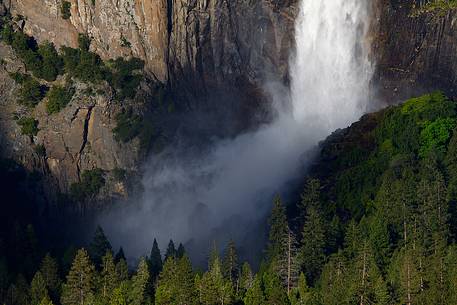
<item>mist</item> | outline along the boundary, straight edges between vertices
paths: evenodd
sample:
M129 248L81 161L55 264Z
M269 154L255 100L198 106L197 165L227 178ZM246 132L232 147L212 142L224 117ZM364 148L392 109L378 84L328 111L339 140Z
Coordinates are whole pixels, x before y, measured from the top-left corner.
M213 239L221 249L230 238L245 250L244 255L253 258L265 244L265 223L275 194L286 194L290 185L306 176L306 167L313 159L317 144L337 128L345 127L360 117L369 106L370 92L369 88L373 69L368 55L369 49L365 42L369 21L369 8L365 1L354 0L308 1L302 0L296 24L296 49L290 60L291 85L288 89L273 80L264 83L264 89L269 95L275 117L270 123L259 126L254 130L230 139L213 139L210 145L203 148L190 146L188 141L178 141L159 154L151 156L145 166L145 173L142 182L145 191L136 202L130 204L122 203L99 220L116 246L122 245L129 256L137 257L148 253L155 237L164 251L170 239L184 244L193 261L203 261Z

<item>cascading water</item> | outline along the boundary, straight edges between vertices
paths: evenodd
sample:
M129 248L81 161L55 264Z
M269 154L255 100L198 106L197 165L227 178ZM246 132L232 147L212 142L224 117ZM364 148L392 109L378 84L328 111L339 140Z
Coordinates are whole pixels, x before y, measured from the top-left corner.
M299 122L319 128L322 132L317 136L324 137L337 128L345 127L359 117L367 108L369 85L372 74L372 66L369 59L369 54L365 40L368 29L369 1L351 0L302 0L300 11L296 24L296 53L291 62L290 72L292 80L291 89L294 117Z
M255 132L243 134L234 139L216 142L205 154L189 152L188 147L175 146L158 156L153 156L147 166L143 182L145 191L139 203L135 205L124 205L116 210L102 221L115 242L128 248L131 253L137 255L144 254L151 246L153 238L157 238L163 247L171 237L178 242L187 243L191 256L198 259L214 238L224 243L229 237L252 248L258 237L258 232L249 236L248 231L260 227L268 212L273 195L285 188L286 184L293 179L303 177L302 165L306 162L306 153L335 129L346 126L363 114L367 104L369 83L372 69L364 43L368 18L368 1L354 0L302 0L300 12L296 25L296 54L290 59L291 91L287 101L276 101L276 105L291 104L288 110L278 109L278 116L271 124L259 127ZM113 218L121 219L122 225L117 225ZM272 92L273 99L280 94ZM283 95L277 99L286 99Z

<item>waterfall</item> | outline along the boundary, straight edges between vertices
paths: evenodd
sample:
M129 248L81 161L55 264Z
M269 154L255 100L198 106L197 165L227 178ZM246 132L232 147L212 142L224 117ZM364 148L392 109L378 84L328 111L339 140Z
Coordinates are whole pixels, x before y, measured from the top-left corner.
M368 6L370 1L352 0L302 0L298 17L296 23L296 53L292 57L290 65L291 85L291 94L295 119L322 132L317 137L324 137L334 130L346 126L358 118L367 109L369 85L373 73L372 65L369 59L369 50L365 41L368 29L369 11Z
M261 239L264 221L270 210L273 196L287 188L288 183L294 179L304 179L303 165L311 158L307 153L335 129L345 127L360 116L368 105L368 92L372 69L364 43L367 32L368 6L364 0L302 0L300 11L296 24L296 52L291 56L290 65L291 86L289 95L282 90L271 90L272 86L268 86L276 105L290 105L285 109L278 107L277 118L272 122L235 138L217 141L205 151L194 151L186 146L174 145L160 155L152 156L145 169L143 184L145 191L136 205L122 205L102 220L107 230L118 245L123 245L136 255L141 255L148 251L155 237L163 248L170 238L185 244L192 258L202 258L211 240L218 240L221 246L230 238L252 250L257 243L257 251L264 246ZM123 225L119 225L112 218L118 218Z

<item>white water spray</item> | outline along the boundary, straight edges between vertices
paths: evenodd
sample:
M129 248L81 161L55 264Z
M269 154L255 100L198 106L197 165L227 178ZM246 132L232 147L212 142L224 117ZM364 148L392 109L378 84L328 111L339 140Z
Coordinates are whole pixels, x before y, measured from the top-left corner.
M300 123L316 127L322 131L320 137L326 136L335 129L346 126L358 118L367 109L369 96L369 85L372 75L372 66L368 57L369 51L366 44L366 39L369 18L368 1L354 0L302 0L300 11L296 24L296 53L291 62L290 69L292 81L291 92L295 119Z
M116 210L103 221L114 241L124 246L133 255L145 254L151 245L153 238L157 238L163 247L171 237L177 242L188 243L190 248L207 247L212 239L225 240L232 237L239 243L250 239L246 232L256 226L266 215L271 207L269 203L274 194L278 192L292 179L304 176L301 167L305 161L303 155L336 128L345 127L363 113L367 105L369 83L372 71L364 41L367 32L368 10L366 1L356 0L303 0L296 25L296 52L290 62L291 86L290 101L276 101L277 105L290 104L293 111L278 109L278 118L269 125L260 127L257 131L241 135L232 140L218 141L205 155L189 153L187 148L173 147L159 156L153 156L149 162L144 180L145 193L139 205L131 205ZM277 92L271 92L274 99ZM121 222L113 221L113 216ZM254 241L257 236L250 236ZM194 257L198 256L194 249Z

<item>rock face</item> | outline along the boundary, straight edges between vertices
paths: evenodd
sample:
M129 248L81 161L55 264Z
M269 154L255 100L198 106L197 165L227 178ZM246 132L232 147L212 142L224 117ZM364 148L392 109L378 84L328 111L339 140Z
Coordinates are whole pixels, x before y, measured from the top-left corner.
M99 168L105 171L108 183L105 192L111 196L126 196L124 190L120 190L110 173L116 169L122 169L128 171L137 171L140 153L137 141L125 144L115 141L112 130L116 126L115 115L121 111L122 105L111 96L109 89L100 88L96 93L87 94L87 85L82 83L74 84L76 92L71 101L63 110L55 114L47 114L45 107L45 101L41 102L31 111L17 103L17 93L18 87L9 76L9 72L25 72L22 64L16 57L11 48L0 43L0 56L4 62L0 67L0 144L0 153L3 158L10 158L18 161L31 171L35 171L43 175L50 187L46 189L50 199L55 198L58 192L68 193L71 183L79 182L83 171ZM16 121L16 117L31 116L39 122L37 135L32 138L21 133L21 129ZM45 155L41 154L36 149L40 146L45 147Z
M148 71L159 80L193 84L195 80L201 85L214 82L223 82L229 79L246 78L257 81L266 72L276 74L280 78L286 76L289 51L292 46L293 38L294 18L296 10L293 0L264 0L260 1L226 0L69 0L71 15L69 19L63 19L61 8L64 0L11 0L12 14L25 16L25 31L41 41L48 40L58 45L77 46L78 33L86 33L93 38L93 49L106 58L134 55L146 60Z
M380 94L388 100L402 100L411 96L437 89L443 90L451 97L457 97L455 90L457 82L456 74L457 70L457 18L456 11L426 13L416 17L412 17L416 1L378 0L378 32L374 47L374 52L377 58L378 72L374 83L379 86Z
M265 97L265 84L272 81L287 85L289 81L288 70L289 57L294 45L294 26L299 0L293 0L50 0L0 0L0 14L9 9L14 16L22 16L24 31L40 41L50 40L57 45L77 46L79 33L85 33L92 37L91 49L106 58L135 56L145 60L148 77L166 84L176 102L191 109L208 107L219 112L221 120L215 120L215 130L228 121L238 130L248 127L247 120L261 107ZM76 95L69 106L60 114L48 116L41 104L32 113L40 122L40 131L33 141L22 135L13 117L22 111L15 103L15 85L6 72L23 68L8 47L0 46L1 57L7 62L0 69L0 114L2 154L19 160L31 169L42 168L51 173L61 190L67 190L70 184L78 180L82 170L96 168L110 171L116 168L135 170L140 159L138 143L120 144L112 138L113 116L120 111L121 106L113 102L108 91L94 96L84 96L84 85L80 84ZM455 96L457 61L456 12L439 15L429 13L416 17L410 17L415 1L377 0L374 4L373 34L370 40L373 44L373 53L378 67L374 83L379 89L379 95L390 101L400 100L418 93L435 89L443 89L451 96ZM32 148L37 144L43 144L47 152L47 158L39 158ZM69 4L70 17L65 20L62 8L65 3Z

